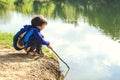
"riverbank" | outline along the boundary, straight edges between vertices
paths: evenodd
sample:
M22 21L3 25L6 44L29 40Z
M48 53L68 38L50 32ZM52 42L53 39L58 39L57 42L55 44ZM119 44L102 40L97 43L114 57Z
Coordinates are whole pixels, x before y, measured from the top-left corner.
M10 34L5 35L7 34L5 33L0 33L0 62L0 80L61 80L62 73L60 69L59 63L57 59L54 54L44 47L43 48L45 53L46 53L45 57L34 56L30 54L28 55L26 54L24 50L20 51L16 51L12 46L12 36L14 35ZM10 42L5 42L8 41ZM3 35L5 36L2 36Z

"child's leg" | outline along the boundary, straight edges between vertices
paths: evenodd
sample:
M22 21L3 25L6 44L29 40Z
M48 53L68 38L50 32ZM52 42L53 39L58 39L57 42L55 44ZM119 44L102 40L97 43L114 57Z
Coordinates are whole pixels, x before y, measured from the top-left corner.
M36 53L39 54L40 56L44 56L44 55L42 51L42 43L40 43L40 41L33 35L32 35L29 40L28 43L28 45L26 49L27 52L33 52L35 55Z
M26 46L25 50L27 53L31 52L35 52L36 48L35 50L34 40L34 36L32 35L29 39L27 43L27 48Z
M34 42L35 48L37 53L42 56L44 56L43 52L42 51L42 42L41 44L37 38L34 40Z
M42 52L42 43L33 35L31 38L31 43L32 45L30 51L33 52L35 52L41 56L45 56L44 55ZM35 50L36 51L34 51L34 50Z

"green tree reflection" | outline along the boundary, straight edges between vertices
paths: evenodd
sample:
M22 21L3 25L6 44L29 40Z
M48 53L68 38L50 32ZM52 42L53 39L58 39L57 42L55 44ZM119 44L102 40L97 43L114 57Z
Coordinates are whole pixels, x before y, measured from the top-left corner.
M23 12L21 13L28 15L26 14L31 14L33 11L33 1L35 0L16 0L15 3L16 9L15 7L16 11L21 12Z
M89 22L89 24L90 24L95 27L98 28L107 35L111 36L112 38L112 39L116 40L120 39L120 25L119 20L120 22L120 17L119 13L120 15L120 9L119 11L120 7L120 1L118 0L111 1L109 0L105 0L107 1L102 0L101 2L90 2L90 3L86 5L82 5L85 7L86 6L88 7L84 8L83 18L84 17L88 18L85 20Z
M15 7L14 2L16 0L0 0L0 19L6 19L6 20L10 18L8 17L10 17L8 13L10 12L8 11L14 10Z
M36 14L43 14L49 18L51 18L53 15L54 10L55 12L55 6L56 6L52 1L46 2L34 1L34 5L33 6L35 15Z
M23 14L27 15L42 14L46 16L50 19L60 19L64 22L69 23L76 25L78 25L81 18L85 20L84 21L89 23L90 25L99 29L105 34L109 36L111 36L111 38L115 40L119 40L120 38L120 4L120 0L0 0L0 19L4 19L8 20L9 18L9 14L8 16L9 11L13 11L14 10L22 13Z

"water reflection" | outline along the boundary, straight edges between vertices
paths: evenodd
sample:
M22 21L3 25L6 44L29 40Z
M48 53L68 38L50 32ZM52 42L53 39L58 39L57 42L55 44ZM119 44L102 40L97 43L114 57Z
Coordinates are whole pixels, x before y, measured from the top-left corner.
M119 24L120 18L120 9L119 11L120 5L120 1L118 0L110 1L112 0L102 0L98 1L94 0L75 0L77 1L69 0L62 0L60 1L56 0L52 0L44 2L44 0L43 1L25 0L13 0L9 1L0 1L0 19L1 19L7 22L8 19L11 18L9 14L10 11L14 11L15 10L22 13L23 14L27 15L38 14L42 14L46 15L49 19L62 19L63 22L72 23L70 24L75 24L77 26L81 20L81 16L84 21L89 23L91 25L95 27L100 29L103 33L109 36L111 36L111 38L115 40L119 40L120 38L120 22Z
M71 74L69 74L69 76L67 80L114 80L114 78L115 78L119 78L115 80L119 80L120 78L118 74L117 72L113 71L114 66L115 67L119 68L116 70L119 70L120 62L120 58L119 60L120 54L120 49L119 51L120 44L118 44L118 42L112 40L108 37L107 37L91 26L91 27L86 23L81 22L79 27L75 28L74 29L73 25L66 24L64 23L56 22L53 24L54 23L49 24L44 33L49 30L49 34L46 33L45 35L49 37L46 37L51 40L52 44L56 44L54 46L58 52L62 54L58 54L63 57L65 61L67 61L71 67ZM65 26L70 27L68 28L64 28ZM117 74L115 77L113 75L113 74ZM54 29L55 29L55 31L51 31ZM54 37L52 36L53 34L54 36ZM81 26L83 27L80 27Z
M59 0L61 1L56 0L52 0L45 2L36 1L32 0L11 0L9 5L7 6L6 7L7 2L2 3L2 1L0 1L0 31L9 32L15 32L20 29L19 28L25 24L30 24L30 20L33 14L44 14L48 19L49 23L45 30L43 33L46 37L51 43L55 49L59 54L71 67L72 68L70 73L66 80L118 80L120 79L119 75L120 71L120 44L116 41L113 40L119 40L120 38L120 22L119 24L120 18L120 9L119 11L120 5L120 0L115 0L111 2L111 0L98 0L100 1L92 0Z

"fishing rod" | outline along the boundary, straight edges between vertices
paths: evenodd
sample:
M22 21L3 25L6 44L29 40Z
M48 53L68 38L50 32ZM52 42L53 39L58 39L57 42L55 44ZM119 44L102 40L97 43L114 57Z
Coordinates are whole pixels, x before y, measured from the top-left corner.
M51 49L62 62L66 65L68 69L65 74L64 77L64 79L67 75L70 69L69 65L58 55L52 48Z

